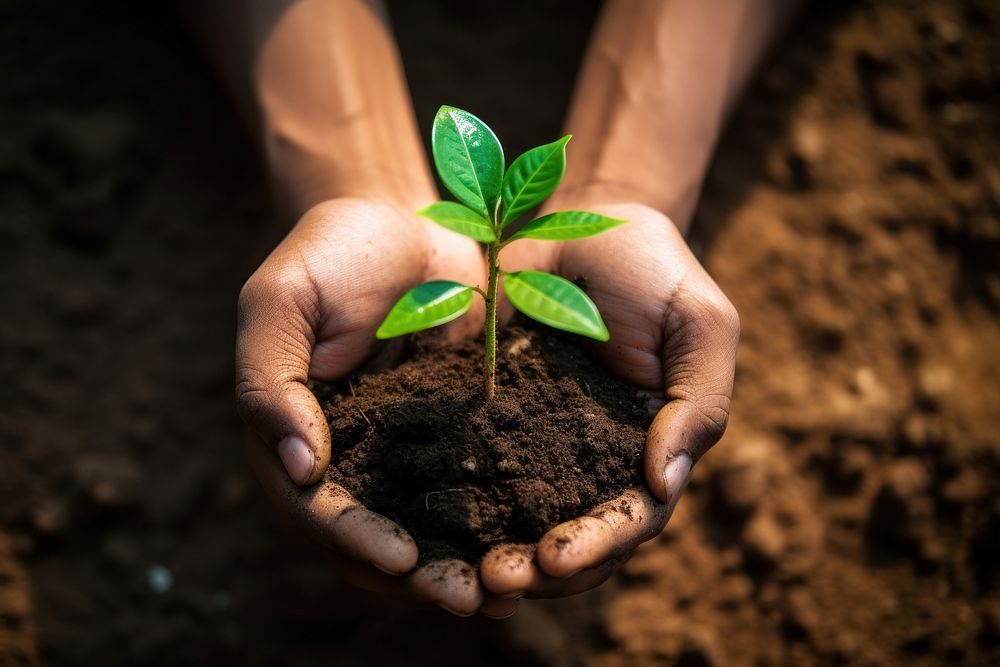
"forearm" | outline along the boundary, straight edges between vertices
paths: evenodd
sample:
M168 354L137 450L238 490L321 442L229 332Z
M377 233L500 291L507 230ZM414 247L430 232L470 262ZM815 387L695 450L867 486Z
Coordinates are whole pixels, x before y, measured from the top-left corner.
M605 8L586 57L567 122L567 131L575 136L566 177L551 206L570 200L576 207L588 201L604 203L631 202L644 204L667 214L684 232L688 225L714 147L728 113L774 33L796 4L795 0L610 0Z
M434 199L434 189L415 122L404 74L391 32L377 5L359 0L215 0L192 9L213 55L238 99L261 134L268 162L280 189L298 214L320 201L336 197L355 196L384 199L413 209Z

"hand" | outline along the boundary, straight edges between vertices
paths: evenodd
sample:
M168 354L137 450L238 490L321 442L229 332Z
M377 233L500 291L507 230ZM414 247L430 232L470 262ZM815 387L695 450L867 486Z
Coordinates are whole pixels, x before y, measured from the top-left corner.
M686 485L693 464L723 435L728 419L740 322L733 306L696 260L673 223L659 212L639 204L587 205L560 206L592 210L629 221L624 225L592 238L563 243L518 241L505 249L500 260L505 270L538 269L585 280L587 291L599 308L612 336L609 342L595 346L595 352L613 373L641 390L659 392L660 406L648 433L644 457L646 488L634 489L580 517L554 527L535 545L501 545L488 552L481 565L481 577L486 589L501 598L565 596L593 588L608 578L639 544L656 536L664 527Z
M473 284L484 283L484 259L476 243L386 203L360 199L335 199L311 208L247 282L240 294L236 358L238 411L248 426L247 451L252 467L275 505L315 541L329 549L347 579L363 587L412 595L436 603L458 615L470 615L480 608L485 615L502 616L512 614L517 602L487 599L470 566L459 561L437 561L415 570L418 554L414 540L389 520L364 508L341 487L323 480L331 458L330 430L318 403L306 385L307 378L334 380L344 378L365 362L387 365L392 359L392 346L376 347L375 330L401 293L426 280L444 277ZM448 335L459 337L479 331L483 316L481 308L452 323Z

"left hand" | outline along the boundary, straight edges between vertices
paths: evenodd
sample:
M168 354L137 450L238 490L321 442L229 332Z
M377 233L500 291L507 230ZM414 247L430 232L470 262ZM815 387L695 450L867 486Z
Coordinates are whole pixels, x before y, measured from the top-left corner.
M306 382L310 377L326 381L343 378L363 365L392 365L393 347L377 345L374 333L385 313L405 290L430 278L447 277L482 283L485 270L482 254L476 243L416 216L402 205L374 198L335 198L312 207L247 282L240 295L237 340L237 404L248 427L246 449L250 464L276 508L306 535L326 549L335 567L351 582L362 587L433 602L458 615L508 616L517 606L516 600L496 600L484 593L469 564L456 560L439 560L419 567L416 543L398 525L362 506L347 490L324 477L334 448L324 414ZM479 331L483 315L481 307L445 330L456 339Z
M504 270L534 269L552 272L572 280L583 276L588 294L598 307L612 336L609 342L595 346L595 353L614 374L641 390L658 392L663 402L648 432L644 456L645 488L635 488L579 517L553 527L536 545L500 545L489 552L481 563L481 578L486 589L499 597L561 597L594 588L613 574L639 544L656 536L663 529L687 483L693 464L720 439L728 422L740 321L735 309L690 251L673 222L657 211L639 204L588 204L559 207L594 210L629 222L596 237L561 243L522 240L504 249L500 261Z

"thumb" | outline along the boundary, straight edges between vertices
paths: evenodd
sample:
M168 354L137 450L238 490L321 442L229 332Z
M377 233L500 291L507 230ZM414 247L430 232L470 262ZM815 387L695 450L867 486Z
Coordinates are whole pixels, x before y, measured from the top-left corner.
M653 495L673 508L686 486L692 467L722 436L727 426L734 378L736 351L739 335L739 319L734 307L717 290L703 289L701 298L679 299L666 318L662 356L667 403L656 415L647 436L644 465L646 481Z
M310 485L320 480L329 463L331 454L330 435L326 420L316 399L306 385L316 326L313 320L318 310L318 298L304 269L283 267L272 271L266 262L244 285L239 298L236 355L236 393L238 412L249 428L276 452L291 480L300 485Z

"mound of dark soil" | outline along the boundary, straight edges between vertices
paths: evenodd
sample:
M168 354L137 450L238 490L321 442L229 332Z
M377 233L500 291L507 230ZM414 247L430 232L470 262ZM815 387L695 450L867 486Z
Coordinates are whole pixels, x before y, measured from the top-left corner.
M369 508L395 520L415 537L423 561L456 556L475 564L491 546L506 542L533 543L552 527L621 494L627 488L642 484L640 466L649 413L634 389L610 376L566 336L514 328L502 334L498 352L497 397L488 403L482 397L483 344L479 340L448 348L438 337L428 334L415 341L409 359L394 369L339 386L329 385L315 389L330 423L336 453L327 477L345 487Z

